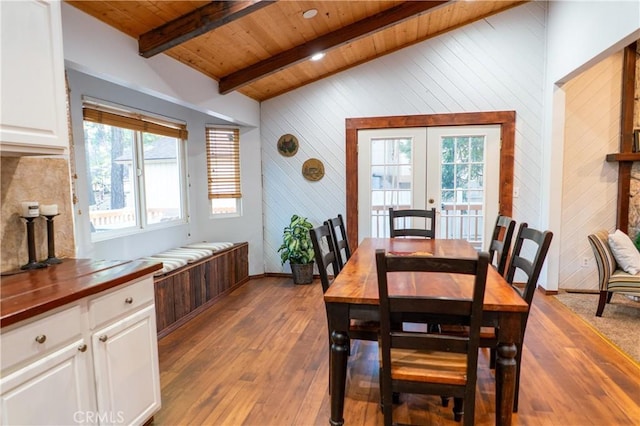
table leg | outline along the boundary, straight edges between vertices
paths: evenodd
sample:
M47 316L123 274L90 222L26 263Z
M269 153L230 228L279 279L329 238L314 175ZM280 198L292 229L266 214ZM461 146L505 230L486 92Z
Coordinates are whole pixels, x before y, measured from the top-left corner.
M346 374L349 349L349 337L345 332L333 331L332 334L331 357L330 363L331 369L330 381L331 413L330 424L334 426L343 425L344 421L343 417L346 380Z
M330 349L330 361L329 365L330 371L329 381L330 389L330 402L331 412L329 421L331 425L343 425L344 421L343 417L347 370L347 365L350 346L350 340L348 335L349 319L349 305L338 303L326 303L328 323L331 340Z
M516 381L517 353L517 344L520 339L520 325L521 317L518 313L504 314L500 319L500 325L499 330L495 376L496 384L496 425L511 425Z

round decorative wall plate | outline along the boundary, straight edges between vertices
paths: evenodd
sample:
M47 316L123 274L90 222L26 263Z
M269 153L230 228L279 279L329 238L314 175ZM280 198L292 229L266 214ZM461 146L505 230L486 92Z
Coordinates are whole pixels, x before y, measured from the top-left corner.
M278 152L285 157L289 157L294 156L297 152L299 144L297 139L294 135L288 134L283 134L279 139L277 143Z
M318 181L323 178L325 172L323 163L319 160L315 158L311 158L304 162L302 169L302 173L304 177L308 180L313 181Z

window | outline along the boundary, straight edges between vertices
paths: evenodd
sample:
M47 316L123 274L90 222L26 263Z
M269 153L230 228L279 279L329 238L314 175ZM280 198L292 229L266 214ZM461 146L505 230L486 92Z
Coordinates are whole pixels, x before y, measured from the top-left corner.
M239 130L234 128L206 127L208 196L211 201L211 212L215 215L239 215L241 197L240 174Z
M184 142L188 137L185 125L123 109L85 101L83 105L85 147L89 188L89 215L93 239L104 239L149 228L184 223L186 216L185 198L186 190Z

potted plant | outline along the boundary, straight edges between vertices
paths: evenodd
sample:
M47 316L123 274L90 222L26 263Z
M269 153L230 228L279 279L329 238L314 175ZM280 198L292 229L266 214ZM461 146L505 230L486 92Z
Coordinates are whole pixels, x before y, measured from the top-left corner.
M309 233L313 226L306 218L294 214L291 218L290 224L284 228L283 235L283 242L278 251L281 256L281 260L282 264L289 260L293 276L294 284L310 284L313 280L313 274L314 252Z

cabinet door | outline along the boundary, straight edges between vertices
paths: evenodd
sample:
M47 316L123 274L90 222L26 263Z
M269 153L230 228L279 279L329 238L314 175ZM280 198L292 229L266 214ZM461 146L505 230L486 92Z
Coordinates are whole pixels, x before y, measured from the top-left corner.
M154 306L152 305L138 311L123 319L96 331L92 336L92 344L94 351L94 360L98 413L113 413L119 424L142 424L160 408L160 389L155 316Z
M4 377L0 381L1 425L71 425L90 424L95 412L93 387L90 377L90 359L84 340L78 340Z
M60 4L58 1L29 0L31 1L0 1L0 50L2 56L0 78L0 86L2 87L0 125L0 152L11 154L63 154L68 146L67 118Z

